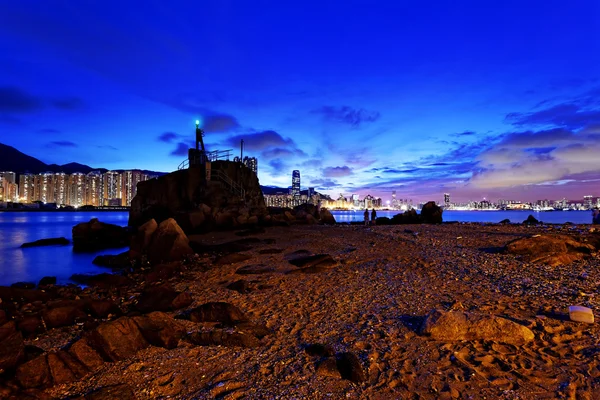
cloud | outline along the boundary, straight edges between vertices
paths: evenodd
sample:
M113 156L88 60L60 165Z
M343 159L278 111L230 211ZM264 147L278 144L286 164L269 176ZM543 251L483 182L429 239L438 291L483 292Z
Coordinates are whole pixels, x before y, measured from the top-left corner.
M80 109L84 107L84 103L82 99L75 97L66 98L53 100L52 99L51 103L55 108L65 110L76 110Z
M314 179L310 181L311 185L309 186L313 186L318 190L329 190L333 188L339 187L342 185L337 183L337 181L329 179Z
M505 120L515 126L550 126L561 127L569 129L579 129L587 125L600 123L600 109L587 108L578 102L573 102L555 105L538 111L525 113L515 112L507 114Z
M49 128L46 128L38 130L39 133L52 134L60 133L60 131L56 129Z
M455 133L454 133L449 136L458 137L463 137L476 135L476 132L472 131L463 131L465 132Z
M310 160L303 161L300 165L305 168L319 168L321 167L323 162L322 161L321 159L308 159Z
M343 177L348 176L353 174L353 173L352 169L347 166L338 167L340 166L336 167L327 167L322 170L322 175L325 177Z
M479 163L478 167L469 183L478 188L504 188L525 185L551 185L555 182L561 182L579 174L600 174L600 164L597 159L600 152L600 131L593 128L587 128L577 132L561 129L554 129L535 132L530 131L524 132L509 133L492 147L477 156Z
M284 138L278 133L271 130L266 131L237 135L226 139L225 143L230 146L235 147L239 147L242 139L244 140L244 148L250 151L259 151L271 148L297 148L293 140L288 138Z
M70 141L53 141L48 143L48 147L77 147L79 146L75 143Z
M97 145L96 147L101 149L114 150L118 150L117 148L111 145Z
M324 106L320 108L313 110L312 113L321 115L325 120L347 124L356 128L365 123L369 123L377 121L380 117L380 113L376 111L371 111L363 109L357 109L347 106L336 107L334 106Z
M188 155L188 151L190 147L187 143L183 142L179 142L176 148L172 151L171 151L170 155L173 156L183 157Z
M167 143L171 143L180 138L181 138L181 136L175 133L171 132L164 132L164 133L160 135L157 139L159 141L161 141Z
M272 168L276 171L276 172L280 174L284 174L289 168L288 164L283 160L279 158L268 161L268 165Z
M232 116L224 114L210 114L202 117L202 129L207 132L210 133L227 132L232 131L240 127L240 125L236 118Z
M31 112L42 108L43 104L38 98L27 93L18 88L9 86L0 87L0 111L15 112Z
M24 124L22 120L13 116L6 114L0 114L0 122L1 124L10 125L19 125Z
M293 149L281 148L280 147L269 149L262 152L262 157L267 158L289 157L296 156L302 157L306 157L308 155L303 151L296 148Z

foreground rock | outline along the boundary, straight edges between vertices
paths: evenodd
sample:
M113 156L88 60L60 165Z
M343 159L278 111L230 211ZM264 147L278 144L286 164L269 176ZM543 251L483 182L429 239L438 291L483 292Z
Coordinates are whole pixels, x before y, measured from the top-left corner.
M518 239L508 243L505 248L506 253L522 256L525 261L530 262L539 262L553 266L568 264L574 261L588 258L595 250L594 246L586 243L579 242L569 236L563 235L538 235L530 238Z
M452 311L432 310L426 317L421 328L421 333L427 335L436 340L445 341L472 340L484 340L516 345L522 345L534 340L534 333L528 328L505 318L481 314L459 311Z
M77 224L72 228L73 244L74 251L95 251L103 249L124 247L129 244L129 237L126 229L117 225L100 222L97 218L93 218L89 222Z
M194 322L220 322L227 325L234 325L242 322L246 322L250 319L238 308L231 304L223 302L209 302L211 303L206 303L187 312L180 315L179 318L184 319L188 319Z
M67 239L63 237L58 237L60 238L51 238L36 240L37 241L23 243L20 247L22 248L37 247L41 246L60 245L69 245L70 241Z
M439 224L443 222L442 216L443 210L432 201L430 201L423 205L420 216L423 223L432 224Z
M179 340L185 336L185 329L176 321L164 313L156 312L147 315L134 317L122 317L114 321L104 323L71 344L67 349L43 354L19 366L16 371L15 377L20 386L26 389L37 388L43 388L76 381L97 370L108 360L115 362L134 356L137 352L151 345L171 349L177 346Z
M16 330L15 322L11 321L0 326L0 371L4 371L11 370L17 366L25 357L25 349L21 333Z
M139 311L145 313L153 311L162 311L177 310L189 306L193 300L191 296L187 293L175 291L169 284L163 284L165 285L155 286L145 289L139 298L136 307Z
M190 168L173 172L158 178L138 183L136 196L132 201L129 220L129 225L136 228L153 219L159 223L169 218L174 218L186 233L236 228L254 224L267 213L261 188L255 173L237 163L226 161L213 161L211 165L211 180L206 181L206 172L200 168ZM242 188L243 192L232 190L229 182L234 182L236 186Z
M190 247L188 238L176 221L172 218L168 218L159 224L153 219L140 226L131 241L131 246L129 252L129 259L134 260L141 260L144 255L151 263L156 264L163 262L168 262L179 261L194 253L194 250Z

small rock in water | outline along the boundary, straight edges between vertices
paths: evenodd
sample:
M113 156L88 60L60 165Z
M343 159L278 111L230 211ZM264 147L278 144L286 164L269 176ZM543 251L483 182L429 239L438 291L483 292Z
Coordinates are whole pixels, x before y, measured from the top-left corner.
M594 323L594 316L592 310L589 308L581 306L569 306L569 316L572 321L588 323Z

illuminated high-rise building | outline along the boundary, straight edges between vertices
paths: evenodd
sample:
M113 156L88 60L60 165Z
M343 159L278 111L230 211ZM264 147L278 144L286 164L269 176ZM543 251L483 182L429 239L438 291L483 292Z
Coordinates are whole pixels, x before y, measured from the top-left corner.
M298 198L300 197L300 171L298 170L294 170L292 176L292 186L291 193L293 197Z
M593 204L593 196L591 195L587 195L583 197L583 203L586 209L592 209L594 205Z
M121 186L122 195L121 193L122 205L125 206L130 206L132 200L135 196L137 192L137 185L138 183L147 179L147 175L143 174L141 170L131 170L129 171L124 171L121 175L122 179Z
M114 205L119 203L123 204L117 200L122 200L121 180L121 174L115 171L108 171L102 175L103 185L103 205Z
M35 175L27 173L25 174L21 174L19 178L19 198L21 202L27 203L31 203L35 200L34 197L34 191Z
M448 193L444 193L444 204L446 208L449 207L450 203L450 194Z
M35 175L34 182L34 190L33 201L40 201L46 203L50 203L54 201L54 196L53 179L54 173L50 172L46 172L41 174Z
M102 174L98 171L92 171L86 175L85 194L85 205L98 206L103 205L104 200L103 189L103 185Z
M85 197L86 193L85 189L86 181L86 175L82 173L77 172L72 174L68 177L67 196L68 200L68 204L74 207L80 207L85 205Z
M13 172L7 171L5 172L0 172L0 186L1 190L0 201L13 202L18 201L18 185L16 182L16 174Z
M52 177L53 196L51 202L55 203L58 205L64 205L68 203L68 198L67 194L68 188L68 176L64 173L54 173Z

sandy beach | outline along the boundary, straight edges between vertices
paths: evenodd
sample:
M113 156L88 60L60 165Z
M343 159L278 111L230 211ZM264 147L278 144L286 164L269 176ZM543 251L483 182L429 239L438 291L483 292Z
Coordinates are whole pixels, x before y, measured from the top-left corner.
M167 280L176 290L190 293L193 301L189 309L210 302L226 302L240 309L252 323L266 327L269 333L251 346L199 346L181 339L174 348L147 347L126 360L107 362L94 373L76 382L57 385L40 392L53 398L75 397L110 385L138 398L225 399L251 398L312 399L498 398L505 399L577 398L590 399L600 398L600 367L598 325L568 321L568 306L579 305L598 310L599 260L594 252L587 259L560 266L524 261L521 257L501 252L511 239L558 233L593 239L589 226L543 226L459 224L366 227L345 225L276 227L242 238L229 231L189 237L191 241L207 250L191 258L178 275ZM468 340L438 340L420 331L427 313L435 309L501 317L531 329L534 339L521 345L483 338ZM54 328L26 342L51 352L77 338L85 328L82 324L72 327ZM130 276L138 283L122 291L108 291L124 311L135 302L145 284L142 274ZM305 255L328 254L334 261L301 271L290 262ZM353 353L361 370L357 379L342 377L340 358ZM209 331L219 324L176 319L189 332ZM214 253L217 245L234 241L245 250L224 256ZM243 279L246 283L237 284L238 291L226 287ZM167 313L176 317L181 310Z

